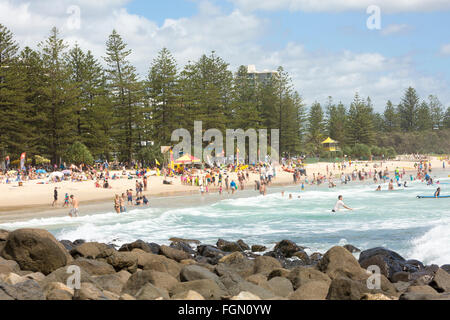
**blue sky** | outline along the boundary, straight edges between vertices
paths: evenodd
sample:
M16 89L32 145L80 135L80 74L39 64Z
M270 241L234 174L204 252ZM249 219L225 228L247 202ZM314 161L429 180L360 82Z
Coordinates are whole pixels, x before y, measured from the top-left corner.
M450 1L430 0L389 1L385 0L322 0L318 1L300 0L180 0L158 1L132 0L104 0L100 2L89 0L0 0L0 21L14 32L20 44L34 47L47 36L51 26L57 26L69 44L79 43L83 48L92 50L99 59L104 56L105 42L112 29L117 29L133 51L132 59L142 77L147 72L152 60L162 47L167 47L177 60L180 69L188 61L195 61L202 54L214 50L229 63L231 70L236 70L239 65L255 64L258 70L275 69L281 64L291 74L294 85L308 104L318 101L324 103L330 95L336 100L349 104L356 91L363 96L371 96L377 110L382 111L388 98L398 104L405 89L410 85L415 87L424 100L430 94L436 94L445 106L450 106ZM369 30L365 24L369 16L365 11L370 4L378 5L381 10L381 30ZM80 8L81 27L76 29L67 27L67 8L74 5Z

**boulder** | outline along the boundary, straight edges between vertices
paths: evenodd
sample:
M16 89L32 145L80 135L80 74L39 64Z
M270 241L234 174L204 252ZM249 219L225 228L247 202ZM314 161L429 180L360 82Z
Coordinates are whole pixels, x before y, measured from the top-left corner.
M5 273L17 272L20 271L20 268L17 262L12 260L7 260L1 257L0 258L0 274Z
M203 267L196 265L189 265L184 267L181 271L180 276L181 281L192 281L196 280L209 279L214 281L218 281L219 279L218 275Z
M123 252L131 251L134 249L140 249L145 252L152 253L154 253L153 252L150 246L145 242L141 240L138 240L132 243L126 244L125 244L120 247L118 251ZM158 252L159 254L159 249Z
M438 295L438 292L430 286L409 286L406 292L411 293L429 294Z
M61 240L60 243L64 246L66 250L70 252L74 247L75 249L75 246L72 241L68 240Z
M242 291L244 292L241 292L237 295L231 298L230 300L237 301L254 301L261 300L261 298L254 294L250 292Z
M398 292L402 293L406 292L406 291L411 284L410 282L404 282L400 281L392 284L394 285L394 286Z
M179 283L173 288L170 291L171 296L176 296L185 292L191 291L196 291L201 295L207 300L220 300L222 296L224 296L228 293L219 287L219 286L215 281L208 279L204 279L202 280L198 280L186 282Z
M119 300L128 301L132 301L136 300L136 298L128 294L124 294L120 296Z
M444 264L446 265L442 265L441 268L442 269L448 273L450 273L450 264Z
M202 295L195 291L191 290L189 290L189 291L174 295L172 298L172 300L176 300L193 301L201 301L206 299L202 296Z
M13 260L17 262L22 270L41 272L46 275L63 266L67 265L72 259L63 245L56 240L54 236L47 231L39 229L20 229L9 233L2 253L3 257L8 260Z
M249 245L248 245L241 239L237 241L237 244L245 251L249 251L250 249Z
M310 263L313 265L319 264L318 263L323 257L324 256L320 253L316 252L314 253L309 256L310 260Z
M332 281L330 285L328 293L326 298L329 300L361 300L365 293L370 293L368 288L361 281L353 280L347 277L341 276L336 276Z
M292 256L297 258L301 260L303 265L310 265L311 263L311 261L308 255L305 251L301 250L293 254Z
M5 241L6 241L9 234L9 231L1 229L0 230L0 242Z
M367 279L369 275L367 274L366 270L362 269L360 265L353 255L346 249L342 247L336 246L327 251L326 253L316 266L321 271L325 273L332 279L342 276L357 280Z
M11 273L7 274L0 274L0 281L2 281L6 283L11 285L15 285L19 283L27 281L29 279L18 275L14 273Z
M103 290L109 291L109 292L120 295L127 280L124 281L123 277L120 276L118 272L114 274L109 274L97 276L93 277L93 278L98 286Z
M201 242L199 240L191 239L186 239L174 237L173 237L169 239L169 241L174 242L181 242L189 244L195 244L199 245Z
M83 282L82 284L81 282L81 287L79 290L75 290L75 294L74 295L73 300L108 300L107 298L100 289L98 289L95 285L91 283Z
M269 290L273 292L276 296L281 297L287 297L294 292L293 286L291 282L287 279L282 277L275 277L270 280L267 283Z
M168 290L158 288L151 284L151 283L147 283L137 292L136 297L137 300L152 300L169 299L169 295L167 291Z
M169 291L179 283L177 279L166 273L156 271L152 270L145 270L137 272L130 277L126 283L123 288L122 293L127 293L131 295L136 296L139 290L143 288L148 282L157 288Z
M350 244L345 245L343 247L349 251L351 253L361 252L361 250L354 246Z
M73 299L73 295L72 295L68 292L63 290L55 289L56 290L52 290L47 293L46 298L47 300L60 301L72 300Z
M396 272L391 278L391 280L393 283L400 282L409 282L411 279L411 275L409 272L401 271L400 272Z
M105 290L103 290L103 293L105 297L106 297L108 301L109 300L115 301L120 300L120 296L118 294Z
M69 294L71 298L70 298L71 300L74 294L74 289L72 289L68 287L64 284L59 282L52 282L47 284L43 287L46 295L48 298L48 294L53 291L64 291L68 294Z
M287 277L293 285L294 290L296 290L304 285L308 282L312 281L325 282L328 286L331 284L331 280L328 275L317 270L312 268L303 267L299 267L292 270Z
M244 251L243 248L241 248L239 244L235 242L231 242L221 239L220 238L217 242L217 248L225 252L240 252Z
M380 300L394 300L394 299L385 295L380 293L376 294L375 294L365 293L361 299L362 300L373 300L371 301Z
M404 267L407 261L397 253L393 251L384 248L378 247L361 252L359 259L360 266L366 269L372 265L377 265L380 269L382 274L391 280L393 275L397 272L404 271Z
M279 269L274 269L267 277L268 281L269 280L275 277L283 277L288 278L289 274L290 274L291 270L286 269L282 268L277 268Z
M133 252L114 252L114 253L107 257L106 259L107 263L111 265L117 272L123 270L125 270L131 273L133 273L137 271L138 265L138 255Z
M284 257L290 258L295 253L299 251L303 251L304 248L298 246L293 242L289 240L283 240L279 242L278 242L275 247L273 251L281 253Z
M263 252L267 250L267 247L266 247L262 245L252 245L251 250L253 252Z
M91 275L102 275L113 274L116 272L112 265L108 264L108 263L96 260L89 259L83 258L77 258L77 259L71 262L70 265L74 265L78 266L87 272Z
M35 272L37 273L31 273L24 276L28 279L29 279L37 281L39 284L39 282L44 280L45 279L45 275L39 272Z
M230 295L234 296L239 294L240 292L245 291L250 292L256 295L262 299L270 299L276 296L268 287L267 285L267 289L245 280L237 273L229 273L220 277L220 280Z
M0 282L0 300L45 300L45 296L43 291L40 285L36 281L32 280L26 280L28 281L18 283L14 285L7 284L3 282Z
M434 288L437 292L441 293L446 292L450 292L450 274L443 270L444 269L439 269L435 274L432 281L430 282L430 286Z
M105 244L94 242L87 243L83 243L77 246L69 252L75 259L81 257L88 259L106 258L113 254L116 251Z
M180 242L172 242L170 245L170 247L178 250L183 251L188 254L193 256L194 255L196 254L196 251L192 249L190 245L188 243Z
M68 280L72 280L74 273L69 273L68 267L61 267L45 277L46 278L39 282L40 285L44 287L49 284L53 282L57 282L62 283L68 285ZM90 282L95 283L95 280L91 277L92 276L82 269L80 269L80 282ZM68 278L71 277L70 279Z
M425 267L423 263L421 261L412 259L406 261L403 267L403 270L410 273L421 271L425 269Z
M176 261L179 262L183 260L191 259L193 257L187 253L181 250L162 245L160 248L160 253L168 258Z
M269 289L267 277L265 275L258 273L260 274L255 274L245 278L245 280L258 286L262 287L266 289Z
M282 268L282 266L279 261L274 258L267 256L258 256L254 261L254 271L253 271L255 274L260 273L265 275L268 276L273 270Z
M288 298L290 300L326 300L329 290L330 286L329 282L312 280L307 282L300 287L294 292L289 295Z
M399 298L399 300L417 300L421 301L428 300L450 300L450 295L446 294L431 294L419 293L411 292L407 292L402 294Z
M147 253L139 249L134 249L132 252L136 254L138 261L137 263L139 268L146 270L153 270L167 273L171 275L175 278L179 279L180 271L181 271L181 267L178 263L173 260L169 259L164 256Z
M239 274L240 276L245 277L252 275L254 272L255 265L255 261L250 260L243 255L241 252L236 252L231 254L220 259L217 268L216 266L216 271L221 269L220 265L224 265L230 269Z
M208 258L208 260L206 260L212 264L217 264L219 260L227 254L227 253L213 246L207 245L201 245L197 247L197 250L198 254L204 257Z

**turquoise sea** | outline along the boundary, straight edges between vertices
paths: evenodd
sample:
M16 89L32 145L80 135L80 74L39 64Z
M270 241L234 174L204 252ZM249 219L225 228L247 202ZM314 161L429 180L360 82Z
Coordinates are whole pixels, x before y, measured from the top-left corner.
M168 244L171 237L195 239L214 245L218 238L235 241L241 239L250 244L262 244L271 247L279 240L288 239L308 248L307 252L324 252L335 245L352 244L362 249L383 246L396 251L406 258L417 259L429 264L435 263L440 265L450 263L450 199L417 199L416 195L432 195L438 186L428 186L418 181L408 182L408 188L398 188L394 191L375 192L376 185L371 182L340 185L336 188L307 186L304 192L297 186L272 188L267 196L258 196L255 191L248 190L233 197L220 198L216 195L180 197L171 197L157 200L158 205L143 209L132 209L127 213L120 215L112 212L107 212L84 216L74 219L63 217L36 219L28 221L0 224L0 228L12 230L17 228L32 227L45 228L51 232L59 239L96 241L120 245L140 239L161 244ZM333 215L331 211L339 195L343 195L346 204L356 209L355 211L341 211ZM450 183L449 172L440 172L442 195L450 195ZM383 190L387 190L387 185L383 184ZM291 193L294 199L288 198ZM285 195L280 194L284 189Z

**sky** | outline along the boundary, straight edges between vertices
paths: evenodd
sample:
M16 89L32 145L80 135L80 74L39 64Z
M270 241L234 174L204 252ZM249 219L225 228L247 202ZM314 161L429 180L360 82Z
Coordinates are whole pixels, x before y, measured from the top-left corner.
M133 52L130 58L141 76L145 77L152 62L160 49L166 47L172 52L180 69L189 61L197 61L201 55L213 51L230 64L229 69L235 72L240 65L255 65L258 70L273 70L281 65L291 75L294 87L302 96L306 104L310 105L316 101L326 104L330 95L334 102L350 103L357 91L361 97L371 97L376 111L383 111L388 99L397 105L408 86L415 87L423 101L431 94L436 95L447 108L450 104L450 0L213 0L0 0L0 22L12 31L20 45L34 48L48 36L51 28L56 25L69 45L79 44L82 48L91 50L98 59L104 58L106 39L113 29L117 30Z

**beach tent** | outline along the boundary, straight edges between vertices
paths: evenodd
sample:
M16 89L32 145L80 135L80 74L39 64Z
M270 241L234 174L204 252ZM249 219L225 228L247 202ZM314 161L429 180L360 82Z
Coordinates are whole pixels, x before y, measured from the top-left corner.
M53 177L57 177L62 178L64 177L64 174L61 172L53 172L49 175L49 179L53 179Z
M176 164L187 164L196 163L200 163L200 160L197 158L189 154L187 154L182 157L176 160L175 163Z

